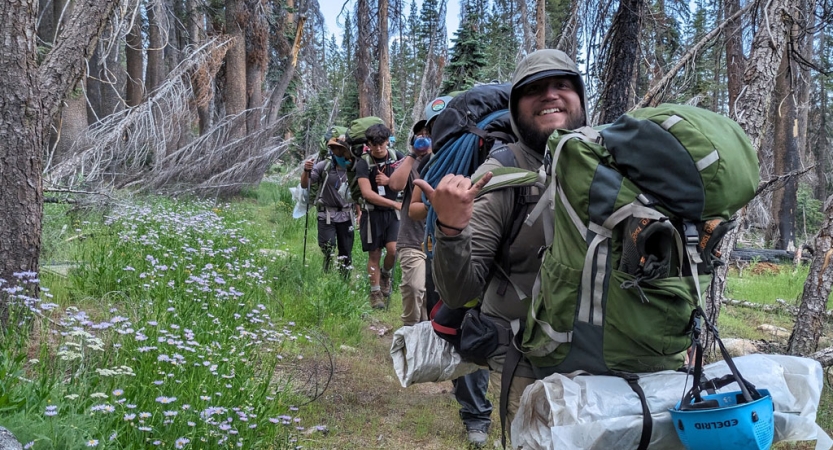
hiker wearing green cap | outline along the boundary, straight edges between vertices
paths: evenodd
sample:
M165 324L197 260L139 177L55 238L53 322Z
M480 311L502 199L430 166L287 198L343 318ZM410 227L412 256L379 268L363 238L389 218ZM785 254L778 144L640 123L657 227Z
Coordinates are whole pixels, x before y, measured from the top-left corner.
M352 252L354 237L353 213L361 213L350 197L346 175L352 156L344 140L344 136L330 138L327 144L330 154L316 164L312 158L304 162L304 169L301 175L301 186L306 187L317 184L319 185L315 199L312 201L318 212L318 243L324 256L323 269L326 273L332 265L333 250L338 249L337 263L340 273L347 278L352 266Z
M525 217L536 203L530 201L522 211L515 210L517 189L500 189L476 195L491 178L491 170L503 166L495 156L499 152L511 152L516 167L536 171L542 165L548 137L555 129L574 129L588 124L584 85L576 65L564 52L548 49L532 53L522 60L516 70L509 99L511 126L519 142L512 144L496 143L489 157L477 170L472 178L483 177L476 183L461 175L446 175L435 189L420 179L416 183L426 194L437 214L433 267L434 280L444 302L452 308L460 308L475 299L482 298L481 316L495 323L500 333L500 345L488 358L494 383L502 380L501 413L510 423L518 407L523 390L536 379L530 364L522 359L518 365L507 362L508 373L503 369L513 337L511 321L525 321L530 302L529 298L541 261L538 257L539 250L545 243L544 229L540 220L512 237L512 230L517 216Z

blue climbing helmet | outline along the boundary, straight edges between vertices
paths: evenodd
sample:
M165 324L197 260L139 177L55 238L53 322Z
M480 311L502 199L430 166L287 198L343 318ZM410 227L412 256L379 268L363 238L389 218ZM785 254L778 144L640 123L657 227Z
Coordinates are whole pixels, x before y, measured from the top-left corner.
M742 391L736 391L702 396L702 402L693 402L683 406L680 402L670 411L674 427L684 446L689 450L762 450L769 449L773 443L774 429L773 404L771 394L765 389L759 389L760 398L747 402L744 398Z
M678 436L687 450L766 450L772 446L774 435L774 405L769 390L759 389L743 378L721 340L716 327L707 320L702 308L698 306L691 317L692 340L694 351L693 386L670 411L673 424ZM703 348L700 338L700 326L701 320L712 333L726 363L732 373L710 381L703 376ZM741 390L724 393L713 393L717 390L736 382Z

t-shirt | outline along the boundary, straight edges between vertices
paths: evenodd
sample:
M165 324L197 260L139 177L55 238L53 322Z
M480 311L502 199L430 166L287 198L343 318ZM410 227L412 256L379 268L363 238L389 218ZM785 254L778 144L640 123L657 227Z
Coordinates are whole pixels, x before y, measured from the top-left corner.
M349 189L346 175L347 170L328 160L323 160L314 165L309 177L311 184L316 184L322 182L325 176L324 171L329 162L329 174L326 178L326 185L320 187L320 195L319 204L330 209L330 220L333 222L343 222L351 220L350 211L352 204L349 200ZM318 211L318 219L326 219L326 211ZM340 189L343 193L343 195L339 193Z
M426 165L431 156L420 156L413 166L404 193L400 217L400 225L399 234L397 240L397 248L409 248L421 250L425 235L425 220L417 221L412 220L408 215L411 200L414 189L413 180L418 179L422 168Z
M364 155L356 161L354 166L357 178L364 178L368 179L372 190L379 193L379 187L376 182L376 176L380 171L390 178L399 162L404 157L401 153L394 151L395 160L390 160L390 154L384 158L378 159L369 154ZM398 192L391 189L387 186L382 186L385 192L382 196L390 200L396 201ZM390 210L393 208L379 206L374 204L374 209L379 210ZM365 159L372 161L370 166Z

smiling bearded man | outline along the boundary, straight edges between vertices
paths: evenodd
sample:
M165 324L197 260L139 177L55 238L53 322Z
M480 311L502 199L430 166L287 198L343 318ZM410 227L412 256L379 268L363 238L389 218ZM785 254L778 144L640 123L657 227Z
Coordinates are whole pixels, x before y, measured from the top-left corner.
M529 296L542 261L536 255L545 244L544 227L541 219L513 234L517 218L525 218L535 205L534 194L524 195L517 189L499 189L476 195L491 177L491 170L509 166L535 171L542 165L548 137L556 129L574 129L587 124L584 86L576 65L565 53L555 50L540 50L529 55L520 62L514 76L509 105L511 126L518 140L515 144L496 143L487 159L470 178L448 175L434 189L422 180L415 181L429 199L436 213L433 273L436 286L444 303L452 308L462 308L474 299L482 299L481 316L495 324L500 338L498 348L488 356L492 382L507 383L501 389L501 412L510 422L519 405L522 391L536 379L530 364L522 358L513 372L510 351L512 334L510 322L516 319L525 321L530 303ZM470 180L483 175L482 179L474 186Z

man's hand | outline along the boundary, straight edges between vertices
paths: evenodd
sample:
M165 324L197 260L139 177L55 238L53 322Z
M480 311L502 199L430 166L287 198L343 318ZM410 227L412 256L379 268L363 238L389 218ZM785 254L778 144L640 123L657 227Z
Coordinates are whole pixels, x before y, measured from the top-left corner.
M305 171L310 172L312 169L314 165L314 159L310 158L312 159L309 159L304 162L304 169Z
M389 177L380 171L376 176L375 180L378 187L379 186L388 186L389 184Z
M447 227L443 227L443 232L447 235L452 236L460 233L448 227L465 229L471 219L475 197L492 178L492 172L487 172L477 183L472 184L470 179L461 175L448 174L441 180L436 189L432 188L427 182L421 179L415 180L414 184L421 188L437 214L437 220Z

